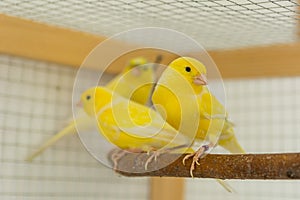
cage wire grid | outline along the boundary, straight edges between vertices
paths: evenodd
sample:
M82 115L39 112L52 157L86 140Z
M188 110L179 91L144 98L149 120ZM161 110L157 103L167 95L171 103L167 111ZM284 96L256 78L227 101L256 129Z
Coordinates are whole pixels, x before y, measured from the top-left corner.
M50 24L106 36L111 36L114 34L134 28L139 28L147 26L151 26L169 28L185 33L195 39L207 49L214 49L235 48L252 46L294 42L298 39L297 34L297 27L299 24L299 1L295 0L190 0L183 1L175 0L114 0L110 1L88 0L68 0L64 1L56 0L2 0L0 3L0 13L16 16ZM150 38L142 38L147 42Z

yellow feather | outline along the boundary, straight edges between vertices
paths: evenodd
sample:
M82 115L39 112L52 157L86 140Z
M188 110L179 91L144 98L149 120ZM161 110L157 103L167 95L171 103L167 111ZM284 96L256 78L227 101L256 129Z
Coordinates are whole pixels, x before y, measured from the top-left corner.
M59 140L66 135L71 134L76 132L75 124L75 121L71 123L62 130L57 133L41 145L38 150L37 150L33 153L28 156L25 160L29 162L30 162L36 157L46 150L47 148L51 146Z
M31 154L26 157L25 160L29 162L33 161L34 157L35 158L42 153L48 148L54 144L58 141L64 136L76 133L76 127L79 126L83 129L92 125L92 122L87 116L84 112L80 112L76 120L72 121L63 129L57 133L45 142L35 151Z

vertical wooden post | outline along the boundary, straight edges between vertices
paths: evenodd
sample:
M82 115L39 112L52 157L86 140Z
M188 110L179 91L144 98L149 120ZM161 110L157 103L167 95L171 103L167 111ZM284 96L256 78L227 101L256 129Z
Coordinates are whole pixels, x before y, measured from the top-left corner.
M296 10L297 14L296 12L296 19L298 20L297 23L297 38L299 42L300 40L300 0L297 1L298 3Z
M184 188L185 180L182 178L170 178L158 177L155 177L151 178L151 187L150 200L162 200L166 199L179 200L183 200L184 198Z

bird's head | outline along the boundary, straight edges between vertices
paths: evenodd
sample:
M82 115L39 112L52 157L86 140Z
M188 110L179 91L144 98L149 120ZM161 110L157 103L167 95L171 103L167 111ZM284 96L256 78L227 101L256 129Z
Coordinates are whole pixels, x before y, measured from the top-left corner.
M139 76L146 72L151 71L151 68L148 66L146 66L147 62L147 60L145 58L141 57L137 57L130 60L127 66L125 67L124 72L129 72L135 76ZM142 66L143 65L145 66ZM139 66L141 67L138 67Z
M197 60L193 58L187 57L180 57L169 64L169 67L174 70L178 72L181 76L191 84L192 88L196 91L197 91L201 90L204 85L207 85L207 81L206 74L207 73L206 68L202 63Z
M101 108L105 105L109 103L111 99L111 95L105 88L101 87L95 87L88 89L82 93L80 102L82 105L84 110L89 116L93 116L98 113Z

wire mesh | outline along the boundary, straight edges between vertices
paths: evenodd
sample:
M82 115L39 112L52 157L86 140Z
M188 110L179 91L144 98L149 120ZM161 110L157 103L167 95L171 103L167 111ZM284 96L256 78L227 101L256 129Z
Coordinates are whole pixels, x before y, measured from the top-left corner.
M76 70L52 64L0 55L0 160L1 164L0 177L1 184L0 191L1 199L13 199L17 198L30 199L84 199L147 199L149 189L147 179L136 179L118 178L109 170L102 167L85 152L76 136L69 136L59 142L30 164L24 162L24 157L37 148L39 144L65 125L67 120L71 115L71 99L72 87ZM8 14L77 30L109 36L133 28L152 26L171 28L185 33L194 38L207 49L220 49L293 42L297 40L296 30L299 23L299 0L189 0L185 1L167 0L151 0L147 1L129 0L109 1L87 0L68 0L64 1L54 0L1 0L0 5L0 13ZM228 110L231 117L237 126L236 131L241 143L248 152L286 152L299 151L300 109L299 77L295 78L281 78L250 80L226 80ZM186 199L284 199L299 199L299 181L229 181L238 193L229 195L213 181L208 180L188 179L186 189ZM95 75L87 70L86 74L86 84L89 84L89 77ZM144 39L146 44L152 41L150 37ZM215 152L223 152L220 148Z
M76 199L147 199L148 193L148 179L136 179L120 178L109 169L103 167L86 152L76 135L68 135L30 163L24 161L25 157L38 148L40 144L66 125L71 115L71 105L72 89L76 71L75 69L47 63L8 56L0 55L0 179L0 199ZM82 81L82 88L95 73L87 70L85 73L86 79Z
M192 37L202 44L207 49L215 49L232 48L292 42L297 41L297 27L299 24L299 4L297 0L190 0L185 1L177 0L117 0L109 1L87 0L68 0L64 1L56 0L17 0L13 1L7 0L0 1L0 12L33 20L61 26L87 32L109 36L133 28L139 28L147 26L153 26L171 28L185 33ZM151 40L151 38L144 38L144 40Z

